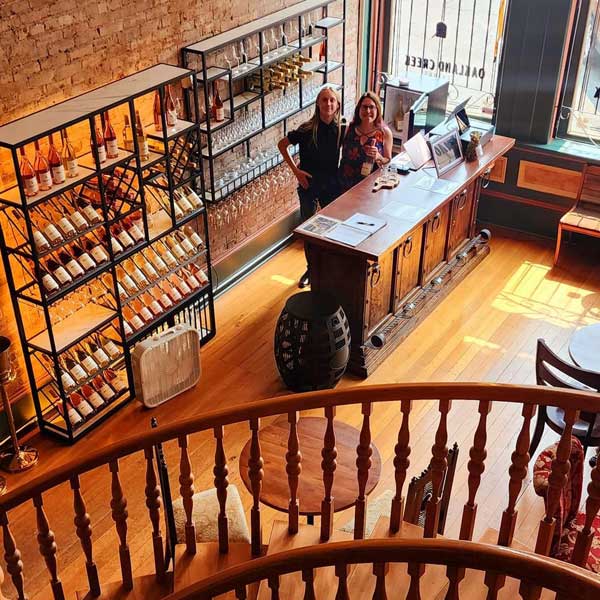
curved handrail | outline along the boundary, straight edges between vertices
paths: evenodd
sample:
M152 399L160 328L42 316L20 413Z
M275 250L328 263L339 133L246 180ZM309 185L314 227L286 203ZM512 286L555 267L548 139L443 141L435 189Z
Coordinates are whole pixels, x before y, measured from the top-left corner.
M7 511L73 477L138 451L146 450L156 444L220 426L299 411L335 406L408 400L433 400L497 401L537 406L557 406L581 411L600 412L600 398L596 392L574 391L542 386L487 383L409 383L353 387L341 390L329 390L289 395L266 399L215 411L132 436L98 450L83 458L78 458L45 473L0 498L0 511Z
M171 600L211 599L229 591L268 578L294 572L328 566L367 563L377 564L397 562L408 563L433 564L487 571L526 581L579 600L596 600L600 595L600 578L593 573L567 563L539 555L494 545L444 539L401 539L397 538L339 542L304 547L259 558L226 569L165 598Z

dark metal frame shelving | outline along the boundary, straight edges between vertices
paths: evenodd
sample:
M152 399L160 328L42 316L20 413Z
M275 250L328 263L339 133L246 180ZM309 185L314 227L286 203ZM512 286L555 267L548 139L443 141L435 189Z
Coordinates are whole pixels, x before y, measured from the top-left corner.
M7 243L5 231L0 228L0 247L39 425L41 429L64 441L73 442L98 424L134 396L130 348L141 339L184 320L200 323L201 345L216 334L206 205L181 218L175 216L175 190L189 184L204 197L199 125L195 117L173 132L168 129L164 112L162 116L162 132L148 133L148 137L161 142L164 151L146 161L141 161L137 137L133 136L134 152L120 149L121 156L101 165L94 154L92 166L85 166L85 174L32 198L26 197L19 168L18 149L34 141L87 121L92 141L96 142L95 119L117 106L127 106L131 122L135 122L135 99L158 91L163 107L166 86L180 82L183 87L196 88L196 72L169 65L160 64L0 127L0 146L10 150L17 181L16 187L0 190L0 210L4 212L4 222L19 230L9 214L9 209L19 209L23 219L25 241L13 247ZM116 267L127 258L195 219L201 219L205 248L194 257L203 256L208 282L129 337L125 335L122 307L128 301L121 301L118 291ZM33 226L30 210L70 190L77 190L77 197L92 178L96 178L102 213L102 221L66 240L60 246L79 240L92 231L103 231L109 259L56 293L49 296L41 284L40 258L55 252L57 247L41 254L33 241ZM122 349L123 355L110 363L126 367L128 389L117 394L116 398L74 428L67 416L67 401L70 393L65 390L60 375L59 356L91 335L111 327L116 317L119 340L114 340ZM113 289L107 300L93 304L111 311L87 330L59 345L54 334L62 330L52 323L50 309L56 302L105 273L111 274ZM140 210L144 226L144 240L116 255L112 252L110 225ZM145 196L147 186L155 186L168 193L170 214L164 228L157 232L149 226ZM138 183L134 201L124 200L116 212L110 205L110 194L102 175L113 176L117 166L129 171L132 179L127 191ZM22 311L28 302L38 306L43 311L44 325L34 333L26 332ZM30 259L33 263L32 282L17 289L11 256L16 256L21 269ZM179 149L189 153L180 181L175 176L170 144L174 146L186 136ZM62 403L65 427L56 423L57 406L45 395L45 404L39 394L50 384L54 386ZM160 162L164 162L164 170L167 186L157 185L150 170ZM36 381L33 363L34 355L50 379ZM35 353L42 353L51 359L53 370L43 364ZM187 117L199 114L197 103L193 108L188 104ZM47 343L40 343L39 335L47 337Z
M233 192L217 193L225 187L230 187L229 183L216 190L213 160L245 143L245 155L250 158L250 140L271 127L283 122L287 133L287 120L314 104L315 98L303 99L303 80L299 81L298 107L271 121L266 120L266 100L272 92L265 90L263 70L267 66L306 49L312 58L312 48L323 41L327 42L329 29L342 26L342 61L329 61L329 43L326 47L324 63L314 71L323 74L323 83L327 83L329 74L341 68L341 83L339 87L344 107L345 73L346 8L347 0L304 0L290 7L278 11L249 23L188 46L182 49L182 63L185 68L194 68L194 59L199 59L201 68L197 69L198 85L203 88L205 121L201 123L200 130L207 140L207 144L200 149L201 160L207 160L208 168L203 168L203 201L214 202L224 199ZM212 135L224 127L235 122L235 113L254 102L260 102L261 126L225 147L214 152ZM241 72L236 68L208 66L208 56L223 48L233 45L258 33L258 56L248 62L253 66ZM288 44L289 50L265 62L264 32L273 27L294 20L298 20L298 39ZM224 122L215 126L210 120L209 89L213 81L227 79L229 115ZM247 77L260 72L260 88L254 98L234 106L233 82ZM307 43L303 43L301 20L303 15L322 8L322 18L313 25L315 30L323 32L319 36L313 34ZM282 160L268 159L269 165L267 169L252 168L252 177L247 173L237 179L246 178L245 182L233 186L234 191L278 165ZM337 1L341 1L342 9L341 17L328 16L328 6ZM190 111L193 98L189 92L184 99ZM199 104L196 93L195 104ZM331 62L334 68L328 68ZM248 91L244 85L244 94Z

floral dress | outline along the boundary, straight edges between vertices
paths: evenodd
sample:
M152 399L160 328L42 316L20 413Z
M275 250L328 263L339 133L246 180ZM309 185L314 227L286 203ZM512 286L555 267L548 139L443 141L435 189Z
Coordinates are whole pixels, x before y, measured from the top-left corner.
M383 155L384 151L384 131L382 127L376 129L370 132L369 135L361 135L357 130L355 125L351 123L343 143L342 156L339 172L342 191L346 191L365 178L361 174L361 169L363 164L368 158L363 147L373 142L369 141L374 139L377 150ZM376 170L377 164L373 163L372 171Z

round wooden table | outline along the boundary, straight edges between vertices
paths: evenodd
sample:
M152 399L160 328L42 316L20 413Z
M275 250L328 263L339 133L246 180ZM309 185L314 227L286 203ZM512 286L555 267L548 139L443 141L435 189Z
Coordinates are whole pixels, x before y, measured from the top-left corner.
M584 369L592 371L600 372L600 323L595 324L583 327L575 331L570 340L568 349L570 357L576 365Z
M303 417L298 420L297 427L300 451L302 456L297 497L299 501L299 513L310 517L320 514L324 491L321 464L321 453L327 421L324 417ZM264 462L264 473L260 501L270 507L283 512L288 512L289 492L285 458L289 433L289 423L282 418L259 431L261 451ZM358 494L356 459L356 448L359 443L360 431L344 422L335 421L334 425L337 453L337 462L332 493L336 512L354 505ZM373 453L371 457L372 462L366 487L366 495L371 492L379 480L381 469L381 460L377 448L372 444ZM248 475L248 465L251 441L247 442L241 453L239 461L242 480L249 491L252 489Z

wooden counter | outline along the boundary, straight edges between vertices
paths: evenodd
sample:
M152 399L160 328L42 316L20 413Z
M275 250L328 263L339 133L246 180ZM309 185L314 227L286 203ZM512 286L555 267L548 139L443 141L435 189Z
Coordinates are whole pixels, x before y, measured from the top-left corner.
M311 270L311 290L331 292L342 304L350 324L352 340L349 371L364 377L368 376L399 344L416 326L489 252L488 234L475 234L475 221L482 182L492 169L496 159L506 153L514 144L514 139L496 135L484 148L484 154L477 162L463 163L441 178L456 184L450 193L444 194L414 187L424 174L436 176L434 167L427 167L404 177L397 188L374 193L370 190L378 174L373 174L322 210L321 214L344 221L357 212L387 220L385 226L356 247L352 247L295 229L295 234L307 244Z

